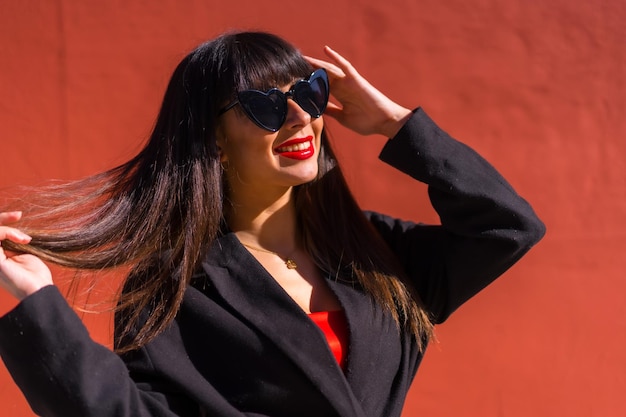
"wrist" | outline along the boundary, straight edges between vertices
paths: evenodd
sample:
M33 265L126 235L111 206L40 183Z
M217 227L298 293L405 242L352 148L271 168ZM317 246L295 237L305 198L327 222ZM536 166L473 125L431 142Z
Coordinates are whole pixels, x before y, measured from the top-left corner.
M54 284L51 282L39 282L35 283L31 283L19 287L5 288L16 300L21 301L39 291L43 288Z
M380 132L383 135L389 138L392 138L397 135L397 134L412 115L412 110L399 106L391 115L390 115L388 119L383 125Z
M22 291L22 295L21 300L28 297L29 296L34 294L44 288L48 286L53 285L50 281L50 283L46 282L47 283L40 283L32 285Z

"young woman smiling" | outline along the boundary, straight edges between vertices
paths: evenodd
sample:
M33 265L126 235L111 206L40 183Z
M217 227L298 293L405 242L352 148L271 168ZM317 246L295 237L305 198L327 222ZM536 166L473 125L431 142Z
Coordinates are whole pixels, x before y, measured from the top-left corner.
M145 148L129 162L99 175L39 191L42 198L20 212L0 213L0 284L21 302L0 321L0 355L35 412L43 416L381 416L398 416L434 326L510 267L544 235L544 227L531 208L487 162L468 147L446 135L421 109L411 110L398 105L369 84L344 57L325 47L326 60L304 57L286 41L265 32L227 33L192 50L173 72L154 130ZM431 202L441 217L441 225L425 225L361 210L351 196L325 134L323 113L362 135L379 134L389 137L379 158L428 186ZM116 310L115 353L95 343L55 286L43 260L83 271L130 267Z

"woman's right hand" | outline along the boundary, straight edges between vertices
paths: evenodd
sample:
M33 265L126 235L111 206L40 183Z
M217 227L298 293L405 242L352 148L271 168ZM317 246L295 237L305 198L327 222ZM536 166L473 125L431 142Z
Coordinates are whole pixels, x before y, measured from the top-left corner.
M28 235L15 228L6 225L18 221L21 217L21 212L5 212L0 214L0 286L6 290L19 300L21 300L45 286L53 284L50 270L43 261L34 255L26 254L16 254L5 251L1 246L2 240L8 240L22 244L28 244L31 239Z
M326 46L324 51L330 61L305 56L306 60L315 68L324 68L328 74L332 96L338 101L339 105L329 102L326 109L325 114L338 120L341 124L362 135L379 134L391 138L395 136L412 114L411 110L400 105L393 101L377 89L362 76L358 72L350 62L337 52Z

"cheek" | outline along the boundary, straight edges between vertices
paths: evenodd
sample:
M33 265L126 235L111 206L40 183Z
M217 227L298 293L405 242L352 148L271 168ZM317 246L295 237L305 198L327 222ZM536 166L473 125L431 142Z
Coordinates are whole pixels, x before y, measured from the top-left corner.
M240 141L236 144L232 144L229 149L228 156L231 165L241 173L257 170L268 165L273 157L270 146L265 143L262 138L256 138L259 140Z
M245 164L252 160L256 160L270 156L272 152L271 145L275 139L276 134L269 134L247 120L238 120L234 117L232 123L226 124L223 129L224 139L221 146L223 159L227 159L232 163L239 161Z

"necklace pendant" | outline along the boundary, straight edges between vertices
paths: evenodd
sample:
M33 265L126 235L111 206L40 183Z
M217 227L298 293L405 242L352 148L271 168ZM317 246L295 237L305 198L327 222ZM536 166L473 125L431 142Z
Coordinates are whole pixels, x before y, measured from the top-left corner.
M297 267L297 265L295 261L289 258L287 258L285 262L285 266L286 265L288 269L296 269Z

